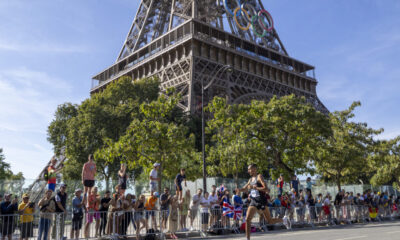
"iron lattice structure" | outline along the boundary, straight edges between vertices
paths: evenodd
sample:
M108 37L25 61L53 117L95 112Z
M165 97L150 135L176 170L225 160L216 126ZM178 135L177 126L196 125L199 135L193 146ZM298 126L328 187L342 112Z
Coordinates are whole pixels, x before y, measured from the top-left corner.
M316 92L317 83L314 73L314 67L289 56L276 31L273 26L273 19L266 13L258 14L264 9L261 0L142 0L126 39L115 63L103 71L93 77L91 93L99 92L109 83L123 76L130 76L134 79L156 76L160 79L162 91L170 87L175 87L183 96L180 106L186 111L194 113L199 111L201 104L201 84L203 80L206 85L215 76L216 80L209 89L205 98L209 100L214 96L227 96L230 103L248 103L254 99L265 100L275 95L280 96L292 94L303 96L319 110L325 113L329 112L318 98ZM231 65L234 70L230 73L219 71L223 66ZM261 22L262 16L266 19Z

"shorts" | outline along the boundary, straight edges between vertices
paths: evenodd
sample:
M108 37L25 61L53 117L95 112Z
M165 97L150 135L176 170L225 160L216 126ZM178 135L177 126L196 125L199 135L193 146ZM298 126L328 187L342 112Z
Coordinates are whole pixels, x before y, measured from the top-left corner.
M169 209L163 210L162 208L161 213L161 218L165 220L167 220L169 215Z
M73 219L72 222L72 230L76 231L81 229L82 227L82 221L83 219L81 218L77 218L79 219Z
M84 186L90 188L92 188L94 186L95 180L84 180Z
M201 213L201 223L204 224L208 224L209 222L209 213L208 212L206 213Z
M20 227L21 227L21 238L32 238L33 236L33 222L25 222L27 223L22 223Z
M13 234L14 230L14 224L13 217L3 216L2 215L2 220L3 220L2 224L1 229L2 236L5 236ZM4 221L7 217L9 219L5 221Z
M322 212L322 207L318 206L316 208L315 206L316 212L318 215Z
M150 190L154 192L157 191L157 182L150 182Z
M176 185L176 191L182 191L183 190L181 182L180 184ZM178 187L179 187L179 188L178 189Z
M146 211L145 217L147 218L145 219L148 219L150 215L151 216L154 217L155 215L155 211L153 211L149 210L151 211Z
M190 216L190 217L194 219L195 218L196 218L198 211L198 209L191 209L189 210Z
M54 183L48 183L48 189L53 191L54 192L55 192L56 184Z
M139 221L143 219L143 212L134 212L134 219L135 221Z
M98 212L90 212L86 214L86 222L88 223L92 223L94 218L95 220L96 218L96 222L99 218L100 220L100 213Z
M252 206L256 207L259 210L264 210L266 207L266 199L260 196L253 198L250 199L250 205L248 206Z

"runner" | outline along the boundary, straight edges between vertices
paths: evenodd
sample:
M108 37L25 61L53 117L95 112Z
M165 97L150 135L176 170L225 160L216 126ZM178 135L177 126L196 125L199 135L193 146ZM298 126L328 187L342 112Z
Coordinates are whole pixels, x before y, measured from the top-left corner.
M248 166L248 171L251 177L246 185L242 189L237 189L236 193L247 191L245 190L250 190L250 205L247 211L246 222L246 238L249 240L250 236L251 222L256 212L263 215L269 224L274 224L283 222L285 226L289 229L290 227L290 223L286 216L282 219L278 218L271 218L269 210L266 206L265 192L269 191L268 190L267 186L261 174L257 174L257 168L256 164L252 164Z
M91 153L88 157L88 162L87 162L83 165L82 174L82 183L84 186L84 197L86 197L88 192L91 193L95 182L96 166L95 162L94 164L94 159L92 154Z

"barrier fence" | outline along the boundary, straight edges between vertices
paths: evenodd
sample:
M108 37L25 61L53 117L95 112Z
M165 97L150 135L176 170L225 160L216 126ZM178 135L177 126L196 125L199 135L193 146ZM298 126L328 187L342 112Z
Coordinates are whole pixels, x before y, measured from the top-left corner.
M143 237L151 235L158 239L165 239L176 233L183 234L188 237L190 233L197 233L203 236L210 234L227 234L244 232L247 208L244 208L236 213L237 219L226 217L221 208L206 209L200 207L200 209L191 209L187 212L182 211L178 208L161 211L140 211L90 212L81 214L65 213L40 213L29 215L0 215L0 234L5 237L11 235L12 239L95 239L99 238L114 239L120 237L128 238ZM287 208L283 207L268 207L272 218L282 218L286 216L290 221L290 227L313 227L331 225L361 223L390 220L400 218L399 205L392 205L379 206L375 208L367 205L313 206L306 205L302 207ZM251 231L267 231L273 229L286 228L282 223L272 225L268 223L263 215L258 213L252 220Z

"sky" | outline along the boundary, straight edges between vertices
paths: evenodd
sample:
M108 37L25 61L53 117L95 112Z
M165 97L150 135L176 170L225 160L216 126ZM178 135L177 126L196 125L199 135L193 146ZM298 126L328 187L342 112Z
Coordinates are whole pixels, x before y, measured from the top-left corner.
M47 140L47 127L54 117L54 113L58 105L66 102L79 103L88 97L91 86L91 77L113 63L117 57L134 18L139 2L138 0L39 0L33 1L23 0L0 0L0 145L14 172L22 171L27 179L35 179L52 155L52 146ZM265 9L269 11L274 19L275 27L290 56L315 66L318 83L317 90L318 96L330 111L347 109L353 101L361 101L362 105L356 112L356 121L366 122L372 127L386 129L380 138L391 138L400 135L400 93L400 0L323 0L263 0Z

